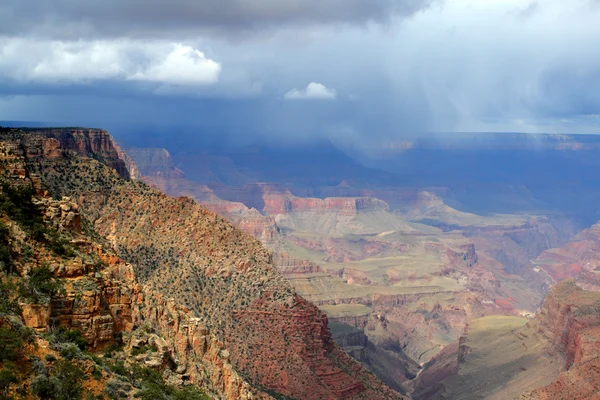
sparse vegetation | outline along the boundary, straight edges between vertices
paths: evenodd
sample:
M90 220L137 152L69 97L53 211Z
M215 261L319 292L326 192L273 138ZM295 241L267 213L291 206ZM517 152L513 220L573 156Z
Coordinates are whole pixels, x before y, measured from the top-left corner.
M38 375L32 379L31 386L32 393L40 399L49 399L64 400L81 399L84 391L82 381L86 377L82 370L70 361L66 360L57 360L54 364L50 373L42 374Z
M45 223L39 206L35 203L34 198L35 193L31 187L19 187L3 182L0 185L0 212L9 216L35 241L45 244L54 254L64 257L72 257L74 254L74 250L67 239L59 232L56 229ZM2 253L7 251L0 246L0 263L2 260ZM3 229L0 225L0 242L5 242L2 238ZM8 231L5 228L4 233Z
M41 213L38 206L33 201L34 190L30 187L18 188L5 182L0 184L1 191L0 194L0 211L8 215L20 225L22 229L30 234L34 240L41 241L45 241L44 234L46 231Z
M5 315L18 315L21 313L21 309L18 303L15 299L15 290L14 283L5 278L0 277L0 316Z
M18 378L14 371L14 367L11 365L5 365L0 371L0 390L2 398L4 399L8 398L8 392L7 394L8 389L11 384L20 382Z
M15 154L26 153L20 169L40 179L45 190L57 200L65 196L85 201L79 202L82 217L82 231L69 232L64 223L65 209L57 211L49 198L38 200L31 189L17 187L28 183L28 180L18 180L17 186L8 183L2 189L0 219L11 222L9 254L15 256L15 274L10 279L21 282L18 300L42 305L42 307L27 305L28 322L82 327L84 334L58 328L45 337L50 345L41 347L35 354L38 358L29 362L27 371L14 375L31 385L19 385L30 389L39 399L74 399L97 397L101 391L104 398L119 398L135 396L142 399L204 400L209 397L194 386L179 387L170 384L175 374L182 374L179 353L167 360L165 353L143 355L144 353L158 353L151 344L130 352L129 346L121 346L104 334L132 323L152 325L154 334L161 335L167 317L177 324L189 316L197 317L210 333L206 340L220 340L233 352L229 357L225 350L218 355L230 362L234 371L250 369L250 383L261 382L267 375L261 375L260 357L256 357L261 348L280 358L284 353L276 340L263 348L262 343L269 332L287 331L297 323L290 313L306 313L308 318L314 317L317 324L322 316L312 306L299 310L292 302L294 291L277 274L271 262L271 256L257 241L235 229L223 219L184 199L174 200L139 182L128 182L111 168L91 159L77 155L77 150L60 149L57 158L27 157L29 148L39 148L44 135L30 143L22 139L21 147L15 146ZM160 292L156 294L175 299L176 307L160 314L159 326L151 315L142 309L147 321L128 321L140 314L121 299L134 298L133 292L141 288L144 299L154 303L153 287ZM115 267L113 249L117 256L132 264L135 277L140 284L130 288L131 297L126 290L109 291L132 277L124 263ZM262 307L267 314L283 315L284 322L270 318L237 316L238 310L252 307ZM86 352L83 337L94 338L94 344L108 345L104 357ZM108 218L114 224L114 239L110 242L93 234L95 230L106 235ZM301 345L306 338L309 353L315 338L304 331L295 343ZM86 306L94 317L92 325L74 316L87 313ZM10 394L17 393L17 387L8 375L6 379ZM158 366L153 370L140 365L136 357ZM287 368L284 362L278 365L282 375L299 369ZM186 373L196 379L200 373L187 365ZM255 356L258 364L249 366L247 358ZM96 158L111 164L110 154ZM110 263L110 266L95 259L96 254ZM267 319L272 324L266 331L262 324ZM82 371L89 372L89 382L82 375ZM185 375L176 375L179 381L187 379ZM225 389L214 387L220 396ZM34 345L27 344L25 347L28 353ZM23 251L28 245L31 251L26 255ZM43 305L52 304L51 313ZM197 360L193 354L188 362ZM74 260L59 259L74 256ZM240 348L230 347L230 341Z
M0 221L0 272L3 272L9 274L13 272L13 266L14 264L11 253L11 248L9 244L9 229L4 223Z
M13 362L17 360L22 350L23 340L17 331L8 325L0 326L0 362L5 363L3 362L9 361Z
M87 349L87 341L82 335L81 331L73 329L73 330L63 327L59 327L54 334L57 342L64 343L72 343L76 345L79 350L84 351Z
M150 351L150 352L154 352L158 351L157 347L154 345L145 345L138 348L133 348L130 353L134 356L141 355L139 354L144 354Z
M28 279L24 279L19 286L19 295L33 303L48 304L52 297L64 290L60 280L53 275L48 264L42 264L42 266L33 269Z

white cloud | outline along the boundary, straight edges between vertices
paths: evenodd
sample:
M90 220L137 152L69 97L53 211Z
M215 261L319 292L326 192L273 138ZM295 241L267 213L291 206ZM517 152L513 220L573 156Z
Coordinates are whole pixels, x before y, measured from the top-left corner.
M201 52L189 46L177 44L167 56L145 70L133 75L128 79L137 80L159 82L167 83L177 85L200 85L217 83L219 79L219 74L221 70L220 64L208 58Z
M19 38L0 39L0 79L22 83L65 84L73 83L82 84L105 80L126 81L145 81L168 85L195 86L214 84L218 82L222 66L193 47L177 43L132 41L126 40L79 41L75 42L55 41L43 41Z
M305 89L293 89L285 94L284 98L288 100L335 100L337 96L336 90L328 88L324 85L320 83L314 82L310 82Z

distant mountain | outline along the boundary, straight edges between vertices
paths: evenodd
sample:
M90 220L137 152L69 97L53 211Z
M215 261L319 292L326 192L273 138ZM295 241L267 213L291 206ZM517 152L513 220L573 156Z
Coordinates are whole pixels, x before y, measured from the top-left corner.
M557 212L575 218L582 227L588 226L600 219L600 212L596 206L600 198L600 178L596 172L600 166L600 135L553 135L472 133L474 134L448 134L358 148L351 148L348 152L365 165L394 173L403 172L415 178L403 185L422 187L444 187L450 189L444 200L461 210L478 213L534 213L540 210Z

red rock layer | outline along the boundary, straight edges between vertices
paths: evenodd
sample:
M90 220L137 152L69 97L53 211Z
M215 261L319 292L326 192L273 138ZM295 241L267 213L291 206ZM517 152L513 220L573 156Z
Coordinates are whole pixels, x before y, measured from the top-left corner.
M571 241L562 247L548 250L543 252L536 260L536 266L546 272L555 283L571 277L576 278L579 285L586 289L600 291L600 224L596 224L590 228L585 230L580 233Z
M243 204L224 201L219 199L211 202L201 202L202 205L211 211L224 217L237 228L249 234L263 243L271 243L279 237L279 228L273 218L267 216L263 216L258 210L249 208Z
M553 287L537 317L538 329L555 347L559 351L566 356L566 367L569 368L575 364L584 363L600 355L600 302L600 293L588 292L578 287L574 279L568 279Z
M299 198L289 194L267 193L263 195L264 205L263 211L269 215L288 214L286 213L307 211L320 212L335 212L340 215L355 216L359 211L382 210L388 211L389 207L386 203L378 199L365 197L353 198L328 198L324 199L312 198Z
M45 129L34 129L25 130L30 133L42 135L50 139L58 140L58 145L54 140L46 141L43 150L44 157L54 157L59 155L61 150L73 150L82 156L95 158L112 168L123 178L128 179L130 175L124 160L120 158L117 146L108 132L101 129L75 128Z
M47 304L22 304L23 318L26 325L38 332L47 332L50 326L62 326L80 331L92 349L101 349L113 341L116 333L131 330L135 323L134 303L139 301L139 288L135 281L131 267L113 254L83 235L79 213L76 206L68 198L60 201L46 198L40 202L47 223L53 223L61 230L70 232L76 236L71 243L77 246L78 250L88 257L65 260L47 254L43 255L44 263L50 265L54 275L65 281L65 294L55 297ZM93 259L100 259L104 268L99 269Z
M233 371L259 391L305 399L384 399L400 397L340 350L331 339L326 318L317 308L295 294L289 283L278 274L269 254L256 240L234 228L224 220L186 198L173 199L141 183L125 180L111 169L89 158L71 156L74 149L79 155L91 143L96 143L95 132L66 130L12 136L26 153L28 174L38 176L42 185L54 195L67 195L76 200L83 216L94 222L97 232L109 239L122 258L131 264L144 296L150 298L168 297L189 310L222 346L219 351L222 364L210 360L208 369L216 374L220 371ZM90 147L115 153L113 144L101 142ZM164 335L169 335L170 324L163 320L157 323ZM125 166L124 161L109 160L108 166ZM247 398L235 390L230 398ZM198 352L193 359L204 359L204 353ZM224 387L212 387L218 393L224 393ZM141 315L152 315L152 307ZM225 364L231 365L231 369L222 369ZM96 160L104 157L92 153ZM201 340L193 336L189 341Z
M523 398L556 400L561 399L600 399L600 293L584 291L577 286L574 279L568 279L556 285L549 294L539 314L533 324L538 327L538 331L553 345L554 349L565 356L567 371L562 373L553 384L524 395Z
M320 266L307 260L298 259L289 255L290 254L278 252L273 255L273 262L277 267L280 272L284 275L297 274L304 274L321 273L323 272Z

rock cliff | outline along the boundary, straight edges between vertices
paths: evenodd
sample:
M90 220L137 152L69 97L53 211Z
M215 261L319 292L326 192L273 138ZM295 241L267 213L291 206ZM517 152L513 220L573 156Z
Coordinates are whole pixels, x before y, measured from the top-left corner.
M263 211L270 215L284 214L294 212L304 212L308 211L319 212L329 212L333 211L345 216L352 216L361 211L373 211L378 210L389 211L389 206L384 202L378 199L365 197L357 198L328 198L324 199L310 198L301 198L290 195L276 194L265 194L263 197L265 205Z
M452 345L448 346L426 365L423 372L413 383L413 399L433 399L454 398L475 399L480 398L501 399L518 397L522 399L597 399L600 387L600 293L585 291L577 286L573 278L557 284L553 287L538 314L530 321L516 317L487 317L472 321L459 340Z
M582 231L569 242L562 246L547 250L541 253L533 263L531 275L538 275L536 279L545 280L548 284L552 284L568 278L575 278L581 287L588 290L600 291L600 224L596 224L591 227Z
M175 167L169 153L166 149L156 148L127 148L124 153L135 161L135 165L143 176L170 179L178 179L184 177L184 173ZM131 163L129 167L133 166Z
M378 399L399 398L398 394L389 389L337 347L331 337L326 318L317 308L298 296L273 265L271 254L257 241L233 227L226 221L186 198L171 198L137 181L128 180L130 174L108 134L98 130L53 130L4 131L0 141L6 150L10 179L29 181L37 191L55 197L67 196L75 202L78 211L116 252L115 256L130 264L143 302L138 304L137 321L151 324L166 341L180 370L191 371L188 378L223 398L267 398L272 395L308 399L360 398ZM101 293L113 293L114 303L108 302L108 308L129 307L110 286L98 288ZM70 315L77 315L75 301L62 303L65 319L76 320ZM92 296L81 300L87 304L105 303Z
M600 398L600 293L585 291L577 286L575 280L571 278L564 281L553 287L536 319L532 324L545 339L552 345L552 349L564 357L566 371L560 374L556 381L549 385L526 394L521 397L525 399L596 399Z
M122 151L116 144L108 132L101 129L75 128L45 129L38 129L34 128L23 130L28 133L45 137L48 139L42 147L44 157L53 157L58 156L61 150L73 150L81 156L93 158L101 162L115 170L122 178L127 179L131 177L125 161L119 157L119 152Z

